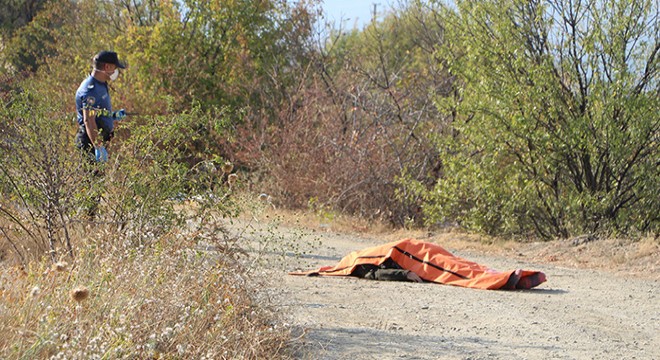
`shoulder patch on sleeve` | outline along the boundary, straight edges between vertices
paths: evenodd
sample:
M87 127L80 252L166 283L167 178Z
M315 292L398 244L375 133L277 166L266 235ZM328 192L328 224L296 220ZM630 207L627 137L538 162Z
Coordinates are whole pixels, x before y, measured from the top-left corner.
M90 84L86 87L89 89L92 89L96 86L94 84Z
M90 107L94 105L95 103L95 98L92 96L87 96L83 101L84 104L88 107Z

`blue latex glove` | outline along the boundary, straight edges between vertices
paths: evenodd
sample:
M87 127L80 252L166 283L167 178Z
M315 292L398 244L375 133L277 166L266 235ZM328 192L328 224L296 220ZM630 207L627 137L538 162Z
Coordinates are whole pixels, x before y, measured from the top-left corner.
M119 121L125 118L126 116L126 110L124 109L120 109L120 110L113 112L112 116L115 121Z
M106 149L104 146L100 146L95 148L95 158L97 162L99 162L103 163L108 161L108 154Z

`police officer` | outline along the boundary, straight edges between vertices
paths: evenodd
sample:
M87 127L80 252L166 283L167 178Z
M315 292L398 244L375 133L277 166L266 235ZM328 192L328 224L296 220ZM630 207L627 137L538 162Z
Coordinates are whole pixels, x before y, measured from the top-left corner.
M125 64L119 61L117 53L103 50L94 56L92 73L82 82L77 90L76 95L77 118L79 129L76 138L76 146L97 162L105 162L109 159L105 145L113 136L114 122L122 120L126 115L126 111L123 109L113 112L108 87L108 81L114 81L118 78L119 70L125 68Z

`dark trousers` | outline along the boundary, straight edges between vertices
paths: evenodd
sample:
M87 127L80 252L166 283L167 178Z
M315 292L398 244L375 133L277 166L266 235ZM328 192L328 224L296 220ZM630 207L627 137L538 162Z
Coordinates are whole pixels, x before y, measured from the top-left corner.
M81 150L90 156L92 160L95 160L95 154L93 145L87 133L84 125L79 125L79 128L75 138L75 143L77 148ZM114 131L106 131L101 128L99 134L103 139L104 143L110 141L114 136Z
M389 258L383 262L379 267L378 265L366 264L358 265L350 275L366 279L373 280L396 281L408 281L407 275L411 271L402 269L399 265L390 258Z
M83 161L90 161L95 162L95 153L94 148L90 139L86 132L85 125L80 125L75 138L75 144L78 149L81 150L81 154L84 158ZM90 164L83 164L84 166L88 166Z
M75 145L80 150L81 158L81 171L87 173L88 175L85 181L88 189L88 200L85 206L84 212L88 219L93 220L96 216L98 208L98 204L101 198L101 189L97 189L98 183L98 179L104 175L97 166L94 147L87 133L84 125L80 125L75 138ZM109 141L113 136L113 132L105 132L101 130L100 135L106 134L102 137L104 141Z

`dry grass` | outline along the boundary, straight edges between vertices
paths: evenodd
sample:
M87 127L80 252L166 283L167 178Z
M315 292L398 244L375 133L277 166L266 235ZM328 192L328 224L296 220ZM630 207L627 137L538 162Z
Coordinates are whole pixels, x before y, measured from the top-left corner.
M660 280L660 241L651 237L647 237L639 240L621 239L616 238L596 240L575 246L570 240L556 241L541 243L526 244L520 248L519 252L535 261L560 265L575 268L596 269L615 273L622 276L648 279L653 280Z
M170 234L154 240L150 245L136 248L109 233L102 236L85 239L74 261L54 265L48 261L37 263L25 271L16 267L0 266L0 345L0 358L71 359L136 359L155 358L238 359L287 358L289 332L269 309L254 302L254 284L247 281L239 264L232 260L231 253L195 251L196 239L180 234Z

